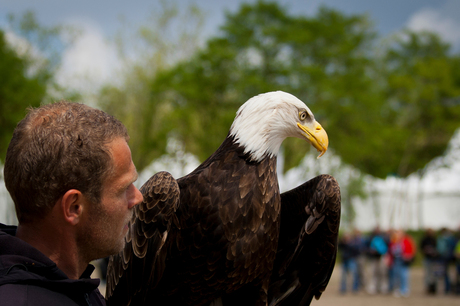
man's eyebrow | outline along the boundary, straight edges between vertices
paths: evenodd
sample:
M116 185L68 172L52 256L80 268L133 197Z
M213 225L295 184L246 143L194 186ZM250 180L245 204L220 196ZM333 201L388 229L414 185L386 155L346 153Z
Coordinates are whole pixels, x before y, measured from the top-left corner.
M139 177L139 175L137 171L136 171L133 177L128 181L124 184L121 186L123 186L122 188L124 189L129 187L130 185L134 184L134 183Z
M137 171L136 169L135 174L130 182L130 184L132 184L138 180L139 176L138 172Z

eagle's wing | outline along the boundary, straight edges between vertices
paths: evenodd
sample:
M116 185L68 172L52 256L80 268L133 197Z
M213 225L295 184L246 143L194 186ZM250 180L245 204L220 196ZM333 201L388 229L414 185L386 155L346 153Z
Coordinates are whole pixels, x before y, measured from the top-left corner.
M107 271L107 282L106 297L109 305L128 305L133 301L141 301L145 298L143 294L146 288L154 288L163 275L167 250L166 241L171 229L179 227L175 212L179 205L179 188L175 179L167 172L159 172L153 176L142 186L140 190L144 198L143 202L136 206L130 223L128 232L125 238L125 246L123 251L116 255L110 257Z
M270 306L279 305L309 305L314 295L318 299L326 288L334 267L336 256L341 204L340 190L337 182L331 175L321 175L292 190L281 194L281 224L278 249L270 285L269 298Z

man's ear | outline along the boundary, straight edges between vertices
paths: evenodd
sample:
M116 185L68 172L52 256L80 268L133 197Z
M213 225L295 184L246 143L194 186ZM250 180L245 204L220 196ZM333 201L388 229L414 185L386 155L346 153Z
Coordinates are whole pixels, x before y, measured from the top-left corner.
M64 217L67 222L75 226L81 219L86 200L86 199L80 191L75 189L70 189L62 196L60 206Z

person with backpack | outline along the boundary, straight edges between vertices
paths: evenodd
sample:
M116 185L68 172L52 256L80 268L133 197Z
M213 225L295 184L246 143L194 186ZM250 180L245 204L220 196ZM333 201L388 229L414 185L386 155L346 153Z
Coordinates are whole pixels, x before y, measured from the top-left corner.
M435 231L432 229L427 229L420 243L421 252L423 256L424 276L425 287L426 293L431 295L436 293L437 289L437 285L435 273L435 267L438 260L439 255L436 248L437 247L437 243Z
M436 246L437 251L439 255L439 263L441 267L441 271L442 277L444 281L444 290L445 294L450 294L452 285L450 277L449 272L451 264L454 260L455 237L453 235L450 230L446 228L442 228L438 236Z
M392 235L389 247L389 251L391 258L391 263L393 271L389 286L389 292L393 291L394 295L398 297L402 296L407 298L410 294L409 269L415 257L416 252L416 248L414 240L402 230L396 230Z
M460 295L460 230L457 234L457 240L456 245L454 251L454 255L456 266L456 285L455 294Z
M341 279L340 284L340 293L345 294L347 291L348 276L350 276L352 280L352 284L351 289L354 293L358 292L360 287L360 283L358 267L358 257L360 251L358 247L354 242L354 237L351 233L347 232L340 237L338 245L339 253L341 257L342 271Z
M370 276L369 283L367 289L369 294L383 293L385 289L385 269L384 257L388 250L388 242L386 236L380 231L379 227L376 227L371 234L369 238L366 252L367 256L367 261L370 272Z

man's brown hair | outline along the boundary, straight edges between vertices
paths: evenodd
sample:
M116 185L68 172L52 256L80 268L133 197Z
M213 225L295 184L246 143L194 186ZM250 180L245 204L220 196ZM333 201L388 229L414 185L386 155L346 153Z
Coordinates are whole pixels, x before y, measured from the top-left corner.
M29 110L25 118L18 123L7 151L4 168L4 176L5 184L14 202L19 223L26 223L38 218L42 218L52 209L56 202L67 190L76 189L88 196L91 201L96 203L100 201L103 182L112 169L111 157L107 145L116 138L121 137L128 141L129 137L125 126L115 118L100 110L81 104L63 101Z

